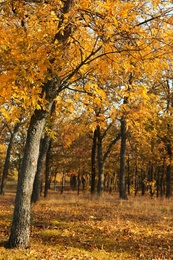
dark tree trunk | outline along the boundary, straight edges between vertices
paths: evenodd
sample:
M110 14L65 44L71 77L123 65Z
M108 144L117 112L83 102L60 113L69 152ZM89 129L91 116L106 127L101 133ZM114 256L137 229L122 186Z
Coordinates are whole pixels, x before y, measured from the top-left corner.
M91 162L91 193L92 195L95 191L95 186L96 170L96 155L97 139L97 130L94 131L93 142L92 147Z
M81 180L80 173L78 173L77 180L78 180L78 184L77 187L78 185L77 190L77 192L78 196L80 192L80 188Z
M76 188L77 179L76 181L76 175L71 175L70 178L70 186L72 190L75 190Z
M151 197L155 196L154 195L153 184L152 186L153 178L153 167L152 163L149 167L148 174L148 179L150 183L149 188L149 192Z
M160 171L161 173L160 168L158 165L157 172L157 179L156 184L157 188L156 186L157 191L157 195L156 195L158 199L160 191Z
M26 248L29 246L30 226L30 215L31 197L36 169L37 169L37 163L39 152L39 148L42 131L45 123L46 112L42 110L36 110L34 114L31 119L29 128L27 133L27 137L24 154L22 166L19 175L17 190L15 202L15 206L10 236L9 241L9 247L12 248L16 247L19 248Z
M171 190L171 174L172 170L171 167L172 169L171 165L168 165L166 171L166 198L170 198L172 193Z
M160 195L162 198L164 191L163 187L164 185L164 181L163 180L164 178L165 166L163 163L162 168L160 180Z
M50 158L51 144L51 140L49 143L49 146L47 150L46 159L46 166L45 175L45 179L44 194L44 198L46 198L48 194L48 191L50 187Z
M40 145L40 149L39 156L37 167L37 169L34 181L33 190L31 200L32 203L35 203L40 200L41 189L42 183L42 174L45 167L46 156L50 143L50 138L46 133L44 137L41 141Z
M146 173L142 174L141 187L141 195L144 196L145 194L146 185L145 187L145 181L146 175L144 174Z
M104 181L103 164L102 147L102 138L100 128L100 126L97 126L97 137L98 141L97 146L97 151L98 167L98 182L97 191L99 195L101 195L103 191L104 185Z
M61 192L59 193L63 194L64 190L65 180L65 171L63 170L62 174L61 187Z
M11 131L11 134L7 150L6 155L5 162L3 170L1 183L0 194L3 195L5 194L6 184L7 179L8 175L9 165L10 167L10 162L11 152L12 148L15 135L17 132L19 128L20 124L21 123L17 123L14 128L13 131L12 133Z
M172 159L172 149L171 144L168 143L167 146L167 151L169 158L169 165L167 165L166 172L166 198L170 198L172 194L171 185L172 165L171 167Z
M120 166L119 183L119 197L126 200L128 199L126 193L125 176L125 159L126 143L126 123L124 118L122 118L121 121L121 138L120 155Z

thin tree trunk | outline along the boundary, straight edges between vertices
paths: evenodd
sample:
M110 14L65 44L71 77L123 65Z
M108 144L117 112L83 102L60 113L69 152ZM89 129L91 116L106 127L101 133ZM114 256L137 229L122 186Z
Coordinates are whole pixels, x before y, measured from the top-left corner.
M161 172L159 184L160 188L160 197L163 197L164 191L164 182L165 168L165 164L163 161L163 165L161 167Z
M145 191L146 187L145 182L146 175L144 171L142 174L141 183L141 195L144 196L145 195Z
M62 174L61 187L61 192L59 193L63 194L64 190L65 180L65 171L64 168Z
M51 146L51 142L50 140L49 145L46 156L46 166L45 175L45 179L44 194L44 198L46 198L48 194L48 190L50 187L50 154Z
M104 186L104 182L103 165L102 148L102 138L100 128L100 126L97 126L97 136L98 140L97 147L97 151L98 167L98 182L97 191L99 195L101 195L103 191Z
M97 138L97 130L94 131L93 142L92 146L91 161L91 193L92 195L95 191L95 186L96 170L96 154Z
M5 162L3 170L1 184L0 193L1 195L5 195L6 184L8 175L8 171L10 166L10 162L11 152L13 145L14 138L16 133L17 133L18 129L19 129L20 123L17 123L14 128L13 131L12 133L11 131L11 134L7 150L6 155Z
M172 149L171 144L168 143L167 146L167 151L169 158L169 165L167 165L166 170L166 198L170 198L172 194L171 186L172 168L171 164L172 160Z
M166 169L166 198L170 198L171 196L171 192L172 194L171 189L171 171L172 173L171 165L168 165Z
M45 167L46 156L49 146L50 142L50 138L46 133L44 137L41 141L40 148L39 158L38 160L37 169L34 181L33 190L31 200L32 203L35 203L40 200L42 176L43 171Z
M159 197L160 189L160 166L158 166L157 169L157 179L156 183L157 187L157 199Z
M119 183L119 197L122 199L128 199L126 194L125 177L125 159L126 143L126 123L124 118L122 118L121 121L121 139L120 156L120 166Z
M153 197L154 193L152 184L153 180L153 165L151 165L153 164L149 165L148 174L148 179L150 184L149 187L149 192L151 197Z

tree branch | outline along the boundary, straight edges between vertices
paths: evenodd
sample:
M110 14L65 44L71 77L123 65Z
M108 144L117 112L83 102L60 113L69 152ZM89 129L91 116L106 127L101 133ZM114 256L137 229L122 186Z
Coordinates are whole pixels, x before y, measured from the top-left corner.
M117 141L120 140L121 136L121 134L119 133L116 138L112 140L113 141L109 144L108 148L103 157L103 164L105 162L108 156L109 155L114 144L116 144Z

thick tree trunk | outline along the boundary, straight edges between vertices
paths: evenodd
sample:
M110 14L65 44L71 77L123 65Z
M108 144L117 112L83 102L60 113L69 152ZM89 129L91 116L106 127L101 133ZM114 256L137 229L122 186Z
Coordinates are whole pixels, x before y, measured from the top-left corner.
M40 151L39 156L37 167L37 169L34 181L33 190L31 200L32 203L35 203L40 200L41 189L42 183L42 174L45 167L46 156L49 146L50 142L50 138L46 133L44 137L41 141L40 147Z
M97 136L98 140L97 147L97 151L98 167L98 182L97 191L99 195L101 195L103 191L104 185L104 181L103 164L102 147L102 138L100 128L100 126L97 126Z
M15 204L12 224L10 237L8 243L10 248L26 248L29 246L30 228L30 218L31 196L33 188L33 184L37 167L37 164L39 153L40 142L43 129L47 116L49 113L54 99L57 95L56 87L58 83L57 82L57 77L52 75L52 80L48 81L43 87L43 94L46 93L47 106L45 111L44 109L36 110L35 111L31 118L29 127L27 132L27 136L22 164L19 174Z
M93 142L92 146L91 161L91 193L92 195L95 191L95 186L96 170L96 154L97 138L97 130L94 131Z
M37 167L37 163L39 152L39 148L42 131L45 123L45 119L46 115L45 111L41 110L36 110L30 121L30 125L28 130L26 143L23 161L22 167L20 172L18 181L17 192L15 202L15 206L12 224L11 230L11 234L9 240L9 247L12 248L16 247L21 248L26 248L29 246L30 226L30 214L31 196L35 174Z
M120 156L120 166L119 183L119 197L122 199L128 199L126 194L125 177L125 159L126 143L126 123L124 118L122 118L121 121L121 139Z

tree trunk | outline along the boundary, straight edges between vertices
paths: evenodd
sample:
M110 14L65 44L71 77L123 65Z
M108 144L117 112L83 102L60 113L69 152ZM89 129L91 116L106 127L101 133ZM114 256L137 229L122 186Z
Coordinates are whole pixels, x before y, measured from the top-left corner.
M166 170L166 198L170 198L172 194L171 187L171 182L172 168L171 163L172 165L172 148L170 143L168 143L167 146L167 151L169 158L169 165L167 165Z
M37 167L37 163L39 154L39 150L41 137L47 116L49 114L54 98L58 95L56 88L57 84L58 84L56 76L52 75L52 80L48 81L43 87L43 96L45 92L46 94L47 105L46 109L35 110L35 111L31 118L29 127L27 133L27 137L25 147L24 155L21 168L19 174L15 204L12 223L11 232L8 243L10 248L26 248L29 246L30 228L30 218L31 196L33 188L33 184Z
M171 171L172 173L171 165L168 165L166 169L166 198L170 198L171 196L171 192L172 194L171 189Z
M43 169L45 168L45 164L46 156L49 146L50 142L50 138L46 133L44 137L41 141L40 146L39 160L38 158L38 160L37 169L34 181L33 190L31 200L32 203L35 203L40 200L41 189L42 177Z
M48 194L48 190L50 187L50 154L51 146L51 142L50 140L49 145L46 156L46 164L45 177L45 181L44 194L44 198L46 198Z
M142 174L141 183L141 195L144 196L145 194L146 187L145 182L146 175L144 171Z
M120 166L119 183L119 197L122 199L128 199L126 194L125 179L125 159L126 143L126 123L124 118L122 118L121 121L121 138L120 155Z
M30 226L30 216L31 196L35 174L37 167L37 163L39 152L39 148L42 131L45 123L46 113L44 110L36 110L34 114L31 118L30 125L27 133L27 137L24 154L22 166L19 175L17 190L15 202L15 206L10 236L9 241L9 247L12 248L16 247L19 248L26 248L29 246Z
M80 173L79 171L77 178L78 182L77 189L77 193L79 196L80 192L80 188L81 180Z
M97 130L94 131L93 142L92 147L91 162L91 193L92 195L95 191L95 186L96 170L96 154L97 138Z
M160 174L161 170L160 172L160 166L158 166L157 169L157 177L156 186L157 192L156 190L157 194L157 199L159 197L160 189Z
M64 190L65 182L65 171L64 168L62 174L61 187L61 192L59 193L63 194Z
M102 138L100 128L100 126L97 126L97 136L98 140L97 147L97 151L98 167L98 182L97 191L99 195L101 195L103 191L104 185L104 179L103 168L103 164L102 147Z
M5 162L3 170L1 183L0 194L3 195L5 194L6 183L8 174L8 172L10 164L10 160L11 152L12 148L15 135L19 128L20 124L18 123L17 123L14 128L12 133L11 131L11 134L7 150L6 155Z

